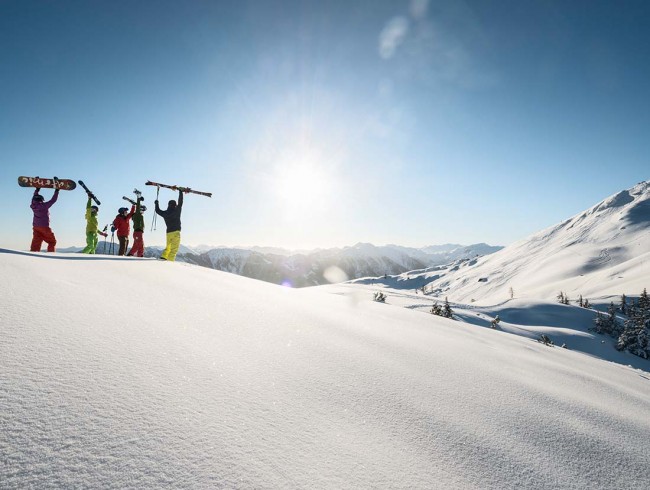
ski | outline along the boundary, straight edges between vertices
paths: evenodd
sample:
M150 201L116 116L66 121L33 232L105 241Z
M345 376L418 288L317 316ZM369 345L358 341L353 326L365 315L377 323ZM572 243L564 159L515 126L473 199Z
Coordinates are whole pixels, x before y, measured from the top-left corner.
M79 180L78 182L84 190L85 190L89 197L93 199L98 206L101 205L100 201L98 200L94 194L95 193L92 193L84 183L82 180Z
M74 180L66 179L32 177L20 176L18 179L18 184L22 187L45 188L49 188L61 190L72 190L76 188L76 184Z
M133 205L135 206L137 204L136 201L135 201L128 197L124 196L123 195L123 199L129 202Z
M174 190L178 190L184 192L192 193L209 197L212 197L212 193L208 192L203 192L194 190L188 187L176 186L162 184L150 181L146 181L145 185L155 186L159 187L168 188Z

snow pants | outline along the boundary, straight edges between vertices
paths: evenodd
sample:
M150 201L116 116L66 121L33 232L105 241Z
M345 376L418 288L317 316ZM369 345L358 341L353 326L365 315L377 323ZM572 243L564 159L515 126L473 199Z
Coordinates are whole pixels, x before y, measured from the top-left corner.
M118 256L124 256L128 247L129 240L128 236L118 236L119 246Z
M89 254L96 254L96 249L98 242L98 236L97 232L86 232L86 247L82 251L82 253Z
M171 261L174 261L179 248L181 239L180 236L180 231L174 231L166 234L166 247L162 253L160 258Z
M50 227L38 227L34 226L33 229L33 238L31 244L30 251L35 252L40 252L41 247L44 240L48 244L47 251L50 252L55 252L56 240L55 236L52 231Z
M134 241L131 249L128 254L130 256L143 257L144 253L143 231L134 231L133 236Z

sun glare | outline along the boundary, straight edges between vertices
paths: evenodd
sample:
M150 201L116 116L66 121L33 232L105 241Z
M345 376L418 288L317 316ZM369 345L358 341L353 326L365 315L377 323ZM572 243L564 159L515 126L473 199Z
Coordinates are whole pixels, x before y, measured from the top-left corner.
M324 210L332 198L331 191L331 179L329 173L321 160L306 152L292 159L279 162L276 167L274 177L273 190L284 209L285 217L290 219L299 218Z

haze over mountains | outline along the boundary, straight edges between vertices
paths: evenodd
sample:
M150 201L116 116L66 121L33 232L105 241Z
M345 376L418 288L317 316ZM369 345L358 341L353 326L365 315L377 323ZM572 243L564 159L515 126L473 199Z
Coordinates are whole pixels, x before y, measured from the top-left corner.
M182 246L176 260L274 283L300 287L327 284L332 281L326 278L325 271L334 266L344 273L340 280L351 279L368 276L393 275L413 270L449 263L459 259L488 254L500 250L502 246L492 246L482 243L466 246L458 244L449 244L415 248L404 247L396 245L376 246L365 243L359 243L351 247L324 249L309 251L292 251L284 249L263 247L243 247L239 248L219 247L211 248L206 246L192 247ZM147 247L144 255L148 257L159 257L161 247ZM104 252L103 241L98 248L98 253Z

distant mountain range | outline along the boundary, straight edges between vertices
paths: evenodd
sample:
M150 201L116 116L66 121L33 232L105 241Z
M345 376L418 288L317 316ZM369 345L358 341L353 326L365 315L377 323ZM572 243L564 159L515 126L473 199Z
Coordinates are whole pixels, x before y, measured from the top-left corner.
M446 264L457 260L490 254L504 248L480 243L467 246L458 244L448 244L414 248L395 245L377 246L366 243L359 243L354 246L306 251L292 251L280 248L248 247L233 248L221 247L211 248L207 246L191 247L182 246L176 260L278 284L286 284L296 287L312 286L326 284L333 280L325 278L327 269L335 267L337 272L336 279L341 280L372 276L395 275L408 271ZM148 257L156 257L160 255L161 247L147 247L144 255ZM104 253L103 242L99 243L97 253ZM61 251L79 251L78 247Z

